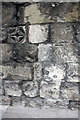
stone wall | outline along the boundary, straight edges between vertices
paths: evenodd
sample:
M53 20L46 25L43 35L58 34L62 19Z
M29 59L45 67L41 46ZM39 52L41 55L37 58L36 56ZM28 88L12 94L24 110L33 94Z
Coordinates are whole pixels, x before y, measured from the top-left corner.
M2 32L1 38L0 41L0 84L0 102L3 104L14 105L18 105L34 107L57 107L55 106L62 107L78 107L80 98L79 93L80 65L80 25L79 20L80 22L80 16L79 12L80 6L79 2L72 3L62 2L64 3L52 2L46 2L48 3L43 2L33 3L35 2L30 3L28 2L24 3L20 3L2 2L2 28L0 28Z

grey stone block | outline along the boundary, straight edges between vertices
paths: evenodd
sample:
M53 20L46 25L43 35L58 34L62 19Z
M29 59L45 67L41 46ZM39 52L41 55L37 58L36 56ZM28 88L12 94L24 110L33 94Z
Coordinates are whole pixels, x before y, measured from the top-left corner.
M61 46L61 45L56 46L58 45L55 46L55 44L53 44L53 61L61 63L71 62L76 63L80 62L79 61L78 50L78 46L77 48L76 44L70 44L66 43Z
M23 90L24 94L28 97L33 97L31 98L38 96L38 83L33 81L28 81L30 82L23 82Z
M0 96L0 105L10 105L10 100L9 96L1 95Z
M67 70L67 81L70 82L80 82L80 73L79 75L80 71L79 73L80 67L80 66L77 62L77 64L73 63L68 63Z
M1 79L14 80L32 80L32 70L29 64L21 64L23 65L17 64L16 66L14 65L9 65L3 66L5 65L0 65L0 73L1 73L0 77Z
M65 99L68 100L66 99L71 100L79 100L80 99L79 90L79 86L80 84L79 83L75 83L70 82L66 83L62 83L61 88L61 95L62 99Z
M16 25L16 6L12 3L2 3L2 26L12 26Z
M13 57L14 61L21 62L33 62L37 61L38 52L38 48L37 45L30 44L26 43L22 44L15 45L15 46L13 50Z
M10 61L10 60L12 57L12 46L7 44L0 44L0 63L3 62Z
M16 82L10 81L5 80L4 83L5 94L11 96L21 96L22 92L21 88L20 90L18 83L19 85L19 81L14 81Z
M74 24L68 23L58 23L54 24L51 24L51 39L53 43L58 43L56 44L61 43L70 43L74 40L73 35L73 30L72 25Z

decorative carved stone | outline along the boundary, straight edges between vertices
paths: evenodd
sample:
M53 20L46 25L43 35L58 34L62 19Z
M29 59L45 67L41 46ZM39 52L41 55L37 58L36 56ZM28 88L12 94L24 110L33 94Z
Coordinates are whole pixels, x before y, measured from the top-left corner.
M13 28L9 28L8 33L8 42L11 43L24 43L26 41L25 36L25 27L15 27Z

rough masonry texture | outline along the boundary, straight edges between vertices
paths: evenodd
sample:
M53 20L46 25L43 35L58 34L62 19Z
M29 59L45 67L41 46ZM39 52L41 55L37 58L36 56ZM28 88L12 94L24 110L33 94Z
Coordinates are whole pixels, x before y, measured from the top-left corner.
M80 80L79 82L80 76L80 13L80 3L78 2L41 2L29 2L21 3L23 2L18 3L14 2L2 2L2 27L0 27L1 34L0 35L0 104L15 105L19 105L33 107L51 107L55 106L60 107L65 107L72 108L79 107L80 103Z

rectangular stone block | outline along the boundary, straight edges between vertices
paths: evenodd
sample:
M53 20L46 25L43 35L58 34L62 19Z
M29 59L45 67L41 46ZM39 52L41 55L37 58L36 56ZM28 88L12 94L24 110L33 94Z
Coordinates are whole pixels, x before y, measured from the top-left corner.
M7 44L0 44L0 63L8 61L10 61L10 60L12 57L12 46Z
M47 82L43 81L41 82L40 91L40 97L43 98L47 99L51 98L54 99L52 98L56 99L59 98L59 84L58 86L53 83L52 85L50 82L50 84Z
M72 23L57 23L55 24L51 24L51 39L53 43L58 43L56 44L61 43L72 43L73 40L74 42L73 33L74 35L73 30L72 24L73 25Z
M79 7L79 3L74 3L76 4L72 3L69 2L68 4L67 2L60 3L46 2L48 3L44 2L42 4L42 2L40 3L34 3L28 4L24 7L20 7L19 10L19 15L18 13L19 19L19 23L23 23L30 22L31 24L38 23L42 23L57 22L72 22L79 21L79 16L78 11L79 13L78 9Z
M27 41L27 37L25 36L27 36L25 26L20 26L16 27L8 27L7 29L8 35L7 42L10 43L22 43L22 44L26 42Z
M32 43L41 43L47 41L48 37L48 25L30 25L29 28L29 42Z
M53 99L58 99L59 97L60 88L61 82L64 78L65 80L65 70L64 66L57 64L52 64L49 62L50 63L47 62L43 63L43 79L40 86L40 97L48 99L50 98L51 99L55 98Z
M80 55L78 54L79 52L79 50L78 50L80 46L77 44L70 44L66 43L64 44L61 46L62 45L57 45L53 44L53 61L56 62L61 63L65 63L67 62L70 63L68 62L77 63L79 62Z
M61 88L61 95L62 99L75 100L79 100L80 99L79 90L80 83L75 83L69 82L67 83L62 83Z
M38 58L38 46L33 44L24 43L22 44L15 45L15 47L13 49L13 60L17 62L23 63L24 62L32 62L30 63L35 62L36 62Z
M28 81L30 82L23 82L23 91L26 96L29 97L33 98L34 97L38 96L38 83L33 81Z
M17 10L16 12L16 7L13 3L3 2L2 5L2 26L12 26L16 25L16 14Z
M70 82L80 82L80 66L77 62L77 64L73 63L68 63L67 76L67 81Z
M13 65L9 65L3 66L5 65L0 65L0 74L1 72L0 77L1 79L14 80L32 80L32 70L29 64L17 64L16 67L13 63Z
M19 81L14 81L16 82L10 81L5 80L4 83L5 94L11 96L21 96L22 92L22 91L19 87Z
M52 45L50 44L39 44L38 49L38 60L41 61L51 61L52 59Z

